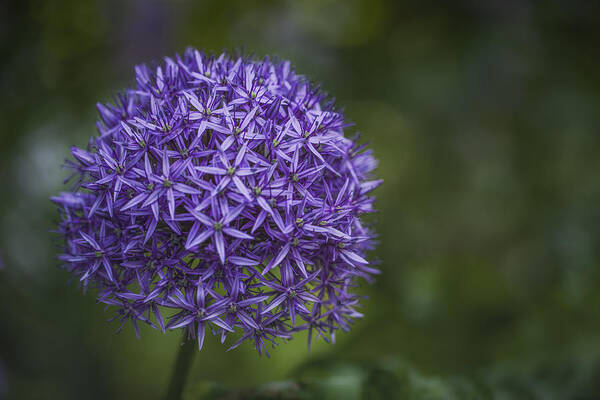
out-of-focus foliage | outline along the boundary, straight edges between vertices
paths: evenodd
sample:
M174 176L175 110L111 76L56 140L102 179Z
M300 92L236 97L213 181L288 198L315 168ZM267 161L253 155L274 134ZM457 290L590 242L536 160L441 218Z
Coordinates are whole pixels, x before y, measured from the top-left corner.
M250 345L225 354L215 338L207 338L206 348L196 357L186 394L192 400L217 390L233 398L267 393L301 395L365 398L454 398L532 399L600 398L600 134L599 5L586 1L526 1L484 2L465 0L450 2L375 0L273 1L96 0L16 1L0 2L0 256L3 266L0 272L0 398L159 398L165 389L179 336L143 330L139 342L130 328L115 336L116 326L105 322L112 314L94 303L94 296L82 296L54 258L57 251L50 232L58 216L48 197L59 190L67 172L59 169L71 145L83 146L94 131L95 103L133 81L133 65L194 46L212 51L240 47L259 56L270 54L291 59L299 71L324 84L375 151L385 183L377 192L379 213L374 219L381 243L373 257L381 259L383 274L373 287L364 287L366 316L350 334L339 335L336 346L319 343L307 354L304 335L273 350L271 359L258 359Z
M598 385L594 380L599 365L581 364L581 360L563 360L560 364L512 365L498 366L460 376L448 375L443 377L426 375L392 357L385 357L377 362L348 363L323 359L300 365L294 372L294 377L284 381L272 382L245 389L232 389L220 383L199 381L191 384L183 395L185 400L252 400L256 399L299 400L307 399L332 400L342 398L348 400L440 400L455 400L564 399L587 398L584 393L597 393Z

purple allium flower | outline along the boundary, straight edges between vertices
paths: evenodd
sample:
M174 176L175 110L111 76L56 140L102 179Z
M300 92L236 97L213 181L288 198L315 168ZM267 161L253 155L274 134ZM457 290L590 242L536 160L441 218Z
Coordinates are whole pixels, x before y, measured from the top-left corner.
M59 231L65 238L64 254L60 256L67 270L80 280L84 290L91 286L99 288L98 301L116 307L121 326L130 319L139 337L138 320L161 330L182 328L202 346L207 329L223 341L232 332L237 339L232 348L249 339L260 354L278 338L289 339L293 332L306 329L319 337L335 339L336 329L348 330L354 318L362 316L355 310L360 297L350 292L360 278L368 278L378 270L368 266L364 253L372 247L374 235L360 220L361 215L373 211L370 191L381 183L369 176L377 164L370 151L342 133L347 124L323 93L292 70L288 61L256 60L226 55L210 56L189 48L182 57L165 58L163 63L152 68L143 65L136 67L137 87L117 96L115 104L99 105L98 136L92 138L87 150L73 147L69 167L75 171L75 190L52 198L61 212Z

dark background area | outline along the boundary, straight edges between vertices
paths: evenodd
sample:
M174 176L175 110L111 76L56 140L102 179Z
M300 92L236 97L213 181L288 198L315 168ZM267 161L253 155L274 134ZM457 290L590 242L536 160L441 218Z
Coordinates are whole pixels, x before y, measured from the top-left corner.
M360 0L287 1L124 1L27 1L0 2L0 297L0 397L31 399L160 398L166 385L179 341L178 331L164 335L145 327L138 341L129 325L120 335L92 294L83 296L56 261L57 238L51 234L58 215L48 196L60 191L67 172L60 168L72 145L83 146L95 132L96 101L110 101L115 91L133 84L133 66L183 51L188 44L212 52L241 48L260 57L268 54L290 59L297 71L322 84L345 108L346 116L370 143L381 163L377 174L386 181L376 192L378 213L374 218L381 243L372 256L381 259L382 274L373 286L363 286L365 317L333 346L321 343L308 352L303 334L273 351L270 359L258 358L250 343L228 353L212 336L195 359L186 397L201 398L217 386L246 391L273 381L288 382L264 389L288 394L302 391L291 381L316 382L326 398L391 398L384 393L406 393L406 398L590 399L600 397L600 71L599 65L600 3L581 1L521 1L487 2L463 0L439 4L428 1ZM479 392L480 398L459 394Z

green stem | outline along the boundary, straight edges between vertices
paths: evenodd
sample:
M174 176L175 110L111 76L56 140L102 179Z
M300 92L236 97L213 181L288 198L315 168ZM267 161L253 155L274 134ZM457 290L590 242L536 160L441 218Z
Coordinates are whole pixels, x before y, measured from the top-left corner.
M170 381L166 398L166 400L180 400L194 356L196 352L196 340L187 340L187 336L184 332L183 341L180 345L177 357Z

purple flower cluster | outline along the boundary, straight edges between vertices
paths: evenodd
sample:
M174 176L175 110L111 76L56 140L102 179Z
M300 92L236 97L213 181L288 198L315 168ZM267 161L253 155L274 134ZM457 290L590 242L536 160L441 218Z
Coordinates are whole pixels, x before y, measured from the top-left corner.
M230 332L237 339L232 348L249 339L260 354L278 338L289 339L292 332L306 329L319 337L335 339L336 329L348 330L354 318L362 316L356 309L359 298L350 292L360 278L368 278L378 270L368 266L364 253L372 247L374 234L360 221L361 214L371 212L374 199L367 194L381 182L369 177L377 163L370 153L354 139L344 137L345 120L325 95L292 70L288 61L256 60L226 55L210 56L189 48L182 57L168 58L155 67L137 66L136 72L137 87L118 96L114 104L99 105L98 136L92 138L87 150L73 147L69 165L75 172L75 190L51 198L59 207L61 218L58 230L65 240L64 252L60 257L66 269L80 280L85 290L89 285L99 289L98 301L116 307L121 326L130 319L139 337L138 320L161 330L182 328L202 346L207 329L224 341Z

